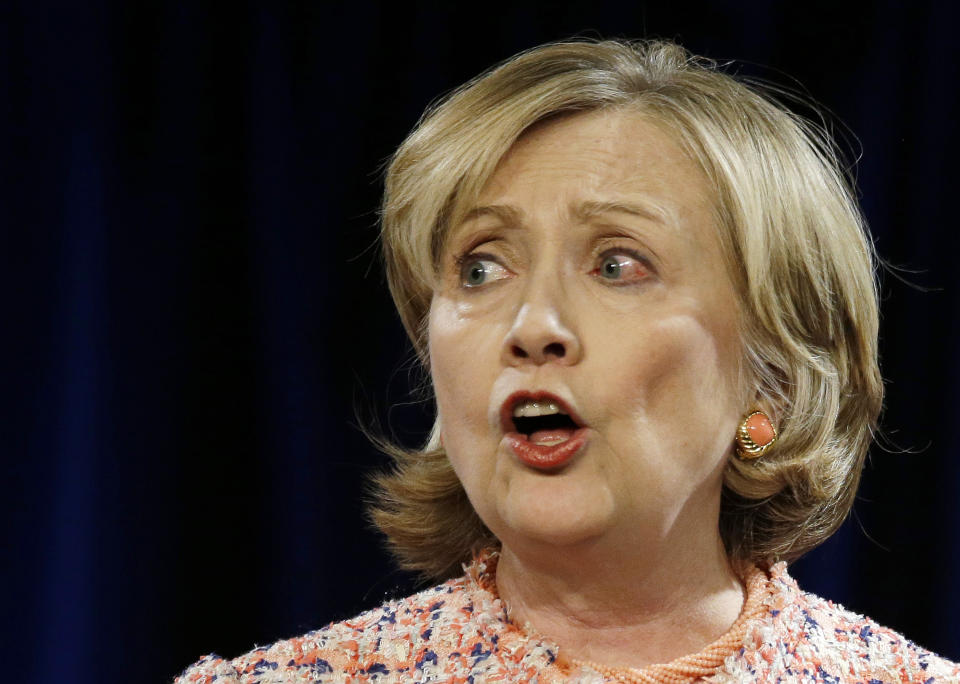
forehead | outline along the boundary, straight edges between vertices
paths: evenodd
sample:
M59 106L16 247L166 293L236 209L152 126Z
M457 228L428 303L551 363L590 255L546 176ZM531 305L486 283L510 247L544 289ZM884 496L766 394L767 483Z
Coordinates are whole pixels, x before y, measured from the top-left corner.
M691 160L667 125L636 109L609 109L555 116L528 129L499 161L489 179L469 200L467 193L458 198L442 242L449 245L464 234L491 223L521 227L535 220L559 221L566 225L582 224L604 213L596 208L623 208L649 221L641 222L692 247L694 242L726 261L729 255L722 245L714 192L700 166Z
M513 196L532 192L559 193L567 200L572 195L600 201L634 198L661 205L661 209L673 212L698 209L709 210L713 205L713 195L702 171L687 155L664 125L636 111L618 109L578 113L554 118L536 125L524 133L501 160L476 201L481 205L494 201L508 201Z
M456 202L444 241L479 217L503 218L504 212L487 210L507 208L522 218L525 211L535 206L547 207L570 218L584 217L584 207L615 206L628 207L654 218L666 226L689 224L694 216L700 218L695 223L714 225L714 196L700 167L689 158L666 126L635 110L607 109L558 116L534 125L521 136L498 162L493 173L472 199L462 195Z
M471 202L461 201L443 243L455 252L474 236L507 228L536 228L536 237L553 240L562 236L587 236L600 227L639 239L646 247L669 262L669 278L710 282L719 295L719 284L737 283L731 239L722 222L716 192L699 164L693 160L669 126L637 110L613 109L571 114L544 121L527 130L502 157L488 181Z

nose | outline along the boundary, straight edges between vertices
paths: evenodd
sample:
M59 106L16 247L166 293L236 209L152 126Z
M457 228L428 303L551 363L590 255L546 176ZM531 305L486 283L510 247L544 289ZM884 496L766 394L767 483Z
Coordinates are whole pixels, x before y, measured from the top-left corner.
M582 351L579 338L570 325L571 312L562 292L555 284L544 283L536 287L527 288L524 299L519 305L512 325L505 337L502 352L502 360L507 366L542 365L550 362L564 365L572 365L579 361Z

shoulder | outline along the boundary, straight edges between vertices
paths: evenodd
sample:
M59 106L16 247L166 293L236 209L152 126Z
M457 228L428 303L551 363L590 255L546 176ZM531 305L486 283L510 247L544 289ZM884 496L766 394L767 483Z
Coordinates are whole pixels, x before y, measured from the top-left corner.
M472 675L482 680L488 676L511 678L531 674L553 662L553 654L545 648L538 649L535 644L515 643L517 659L506 665L501 657L504 645L520 639L510 633L509 623L498 599L480 586L470 577L462 577L400 600L391 601L351 619L331 624L322 629L256 649L231 661L212 654L204 657L178 677L175 684L283 684L295 682L331 682L354 681L391 682L452 680L465 681Z
M389 602L348 620L332 623L321 629L255 649L232 660L226 660L214 654L202 658L177 678L176 684L237 683L257 682L338 681L343 674L372 676L416 663L416 646L430 641L432 623L439 621L443 624L451 624L464 603L469 602L468 589L462 580L448 582L403 599Z
M919 682L925 684L960 681L960 666L934 655L891 629L879 625L871 619L847 610L840 605L801 590L787 572L785 564L778 564L770 570L771 590L767 614L749 634L744 649L728 663L727 669L755 677L760 674L772 676L771 681L812 681L833 684L850 681L867 682Z

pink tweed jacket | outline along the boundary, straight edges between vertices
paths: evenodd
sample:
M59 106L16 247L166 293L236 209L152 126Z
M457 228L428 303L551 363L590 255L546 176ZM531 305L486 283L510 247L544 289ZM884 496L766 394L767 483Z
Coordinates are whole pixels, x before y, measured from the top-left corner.
M558 647L529 630L519 628L508 620L504 606L495 593L495 557L478 558L462 577L299 637L260 647L231 661L209 654L179 676L175 684L282 684L305 682L442 682L461 683L500 682L571 682L592 683L625 681L658 682L679 680L650 670L633 670L631 676L617 678L564 658ZM960 682L960 667L925 650L891 630L800 589L781 562L768 570L762 609L750 620L742 643L708 671L686 681L721 683L761 682L765 684L873 684L902 683L935 684Z

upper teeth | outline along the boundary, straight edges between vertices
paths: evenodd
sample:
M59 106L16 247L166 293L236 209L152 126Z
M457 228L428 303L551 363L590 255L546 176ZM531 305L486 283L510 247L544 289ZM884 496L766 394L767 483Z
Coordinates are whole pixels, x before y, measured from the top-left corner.
M513 417L531 417L555 414L567 414L556 402L548 400L525 400L516 404L513 409Z

